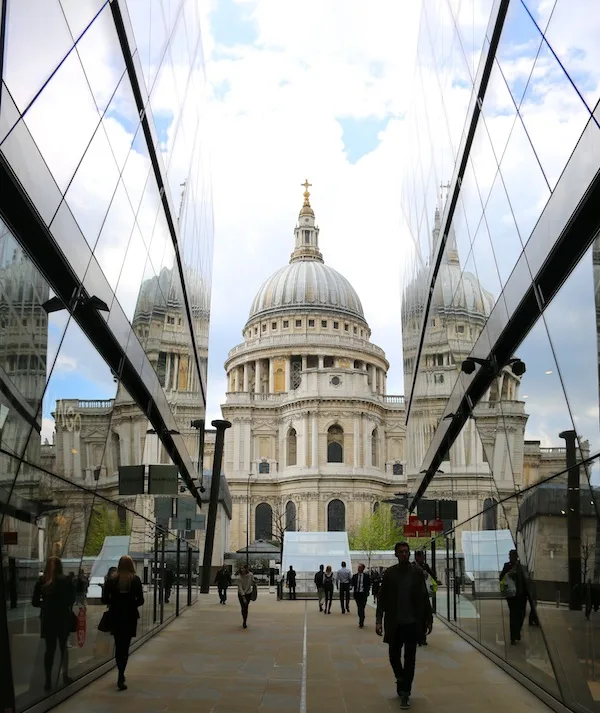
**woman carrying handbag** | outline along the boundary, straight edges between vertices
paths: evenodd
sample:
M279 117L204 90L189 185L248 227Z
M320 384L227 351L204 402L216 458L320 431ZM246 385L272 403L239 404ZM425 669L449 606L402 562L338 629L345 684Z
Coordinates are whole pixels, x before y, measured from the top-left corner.
M240 567L238 582L238 596L240 603L243 622L243 628L247 629L247 620L250 601L256 600L256 587L253 575L249 570L248 565L244 564Z
M109 629L115 639L115 658L118 671L118 677L117 686L119 690L126 690L125 673L131 640L137 633L137 622L139 618L138 607L143 605L144 601L142 584L135 572L135 566L130 556L125 555L120 558L116 572L106 580L102 594L102 602L108 606L108 610L103 616L98 629L103 630Z

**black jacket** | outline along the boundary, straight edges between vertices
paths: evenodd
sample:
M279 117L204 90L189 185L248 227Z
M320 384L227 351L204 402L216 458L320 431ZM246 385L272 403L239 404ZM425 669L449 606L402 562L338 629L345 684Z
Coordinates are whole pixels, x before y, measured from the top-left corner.
M378 597L376 617L377 624L383 623L384 629L384 641L390 643L398 624L398 611L400 576L401 572L400 565L394 565L386 570ZM422 570L409 564L401 566L407 567L410 575L411 598L414 609L418 627L427 627L433 622L433 616L431 606Z
M40 613L41 625L41 638L47 638L52 636L67 637L71 630L72 610L76 593L73 581L68 576L58 575L49 585L44 585L43 578L38 579L34 587L32 598L32 605L41 609Z
M228 570L220 569L217 573L215 579L215 584L219 587L226 588L230 586L232 582L231 576Z
M363 593L368 595L371 590L371 578L369 574L363 571ZM356 589L358 582L358 573L356 573L352 576L351 583L351 587L356 595Z
M138 607L143 605L144 601L142 582L136 574L132 580L130 592L120 592L117 577L111 577L107 580L102 592L102 603L108 605L112 620L112 633L135 637L137 632L137 622L140 617Z
M296 575L297 577L295 570L291 569L293 570L288 570L286 574L286 581L288 585L292 587L296 586Z
M323 587L324 574L324 571L320 570L315 574L314 578L314 582L318 589Z

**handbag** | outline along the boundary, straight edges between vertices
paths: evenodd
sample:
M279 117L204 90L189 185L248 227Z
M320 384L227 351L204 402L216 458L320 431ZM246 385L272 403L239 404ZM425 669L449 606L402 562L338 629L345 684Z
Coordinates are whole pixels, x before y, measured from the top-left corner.
M111 633L112 629L112 616L111 611L107 609L102 615L98 625L98 631L105 633Z
M252 601L256 601L257 597L257 585L254 583L253 582L252 589L250 595L251 602Z

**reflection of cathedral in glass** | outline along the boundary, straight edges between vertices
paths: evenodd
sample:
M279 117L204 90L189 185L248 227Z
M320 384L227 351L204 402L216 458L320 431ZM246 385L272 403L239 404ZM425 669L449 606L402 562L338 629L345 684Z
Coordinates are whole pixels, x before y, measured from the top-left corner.
M462 361L470 354L495 303L495 297L481 285L476 275L462 268L454 228L450 229L433 292L419 365L416 361L430 276L429 269L438 241L441 221L440 210L436 209L428 262L405 288L402 313L405 385L407 395L414 381L413 399L406 430L409 490L422 479L419 470L459 376ZM458 521L464 521L514 492L515 488L528 485L557 464L548 462L555 455L543 452L538 441L525 441L526 414L525 403L519 396L521 378L505 367L478 404L451 448L427 491L427 498L450 498L458 501ZM512 525L516 525L516 508L501 510L489 509L478 518L477 529L494 529L508 525L501 515L506 515Z
M41 305L48 299L49 289L33 264L25 255L20 245L0 221L0 446L10 452L37 464L40 458L41 400L44 392L46 376L48 318ZM30 492L34 484L33 470L22 464L17 483L18 494L24 497L36 495L38 490ZM0 455L0 482L3 487L12 487L16 474L16 460Z

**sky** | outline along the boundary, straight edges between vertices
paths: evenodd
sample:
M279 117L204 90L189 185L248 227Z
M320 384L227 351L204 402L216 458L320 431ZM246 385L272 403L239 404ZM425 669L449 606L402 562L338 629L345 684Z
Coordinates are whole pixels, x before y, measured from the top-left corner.
M263 282L288 261L293 247L293 231L302 203L302 184L307 177L311 184L311 201L320 229L320 246L325 262L348 278L361 299L374 342L384 349L391 364L388 380L388 393L403 394L400 312L402 262L404 254L400 197L405 135L418 33L419 4L380 0L369 5L368 14L362 2L350 1L283 3L266 0L215 0L206 15L203 32L209 100L215 235L211 316L207 421L220 416L219 406L225 400L225 376L223 365L229 350L242 341L242 332L253 297Z

